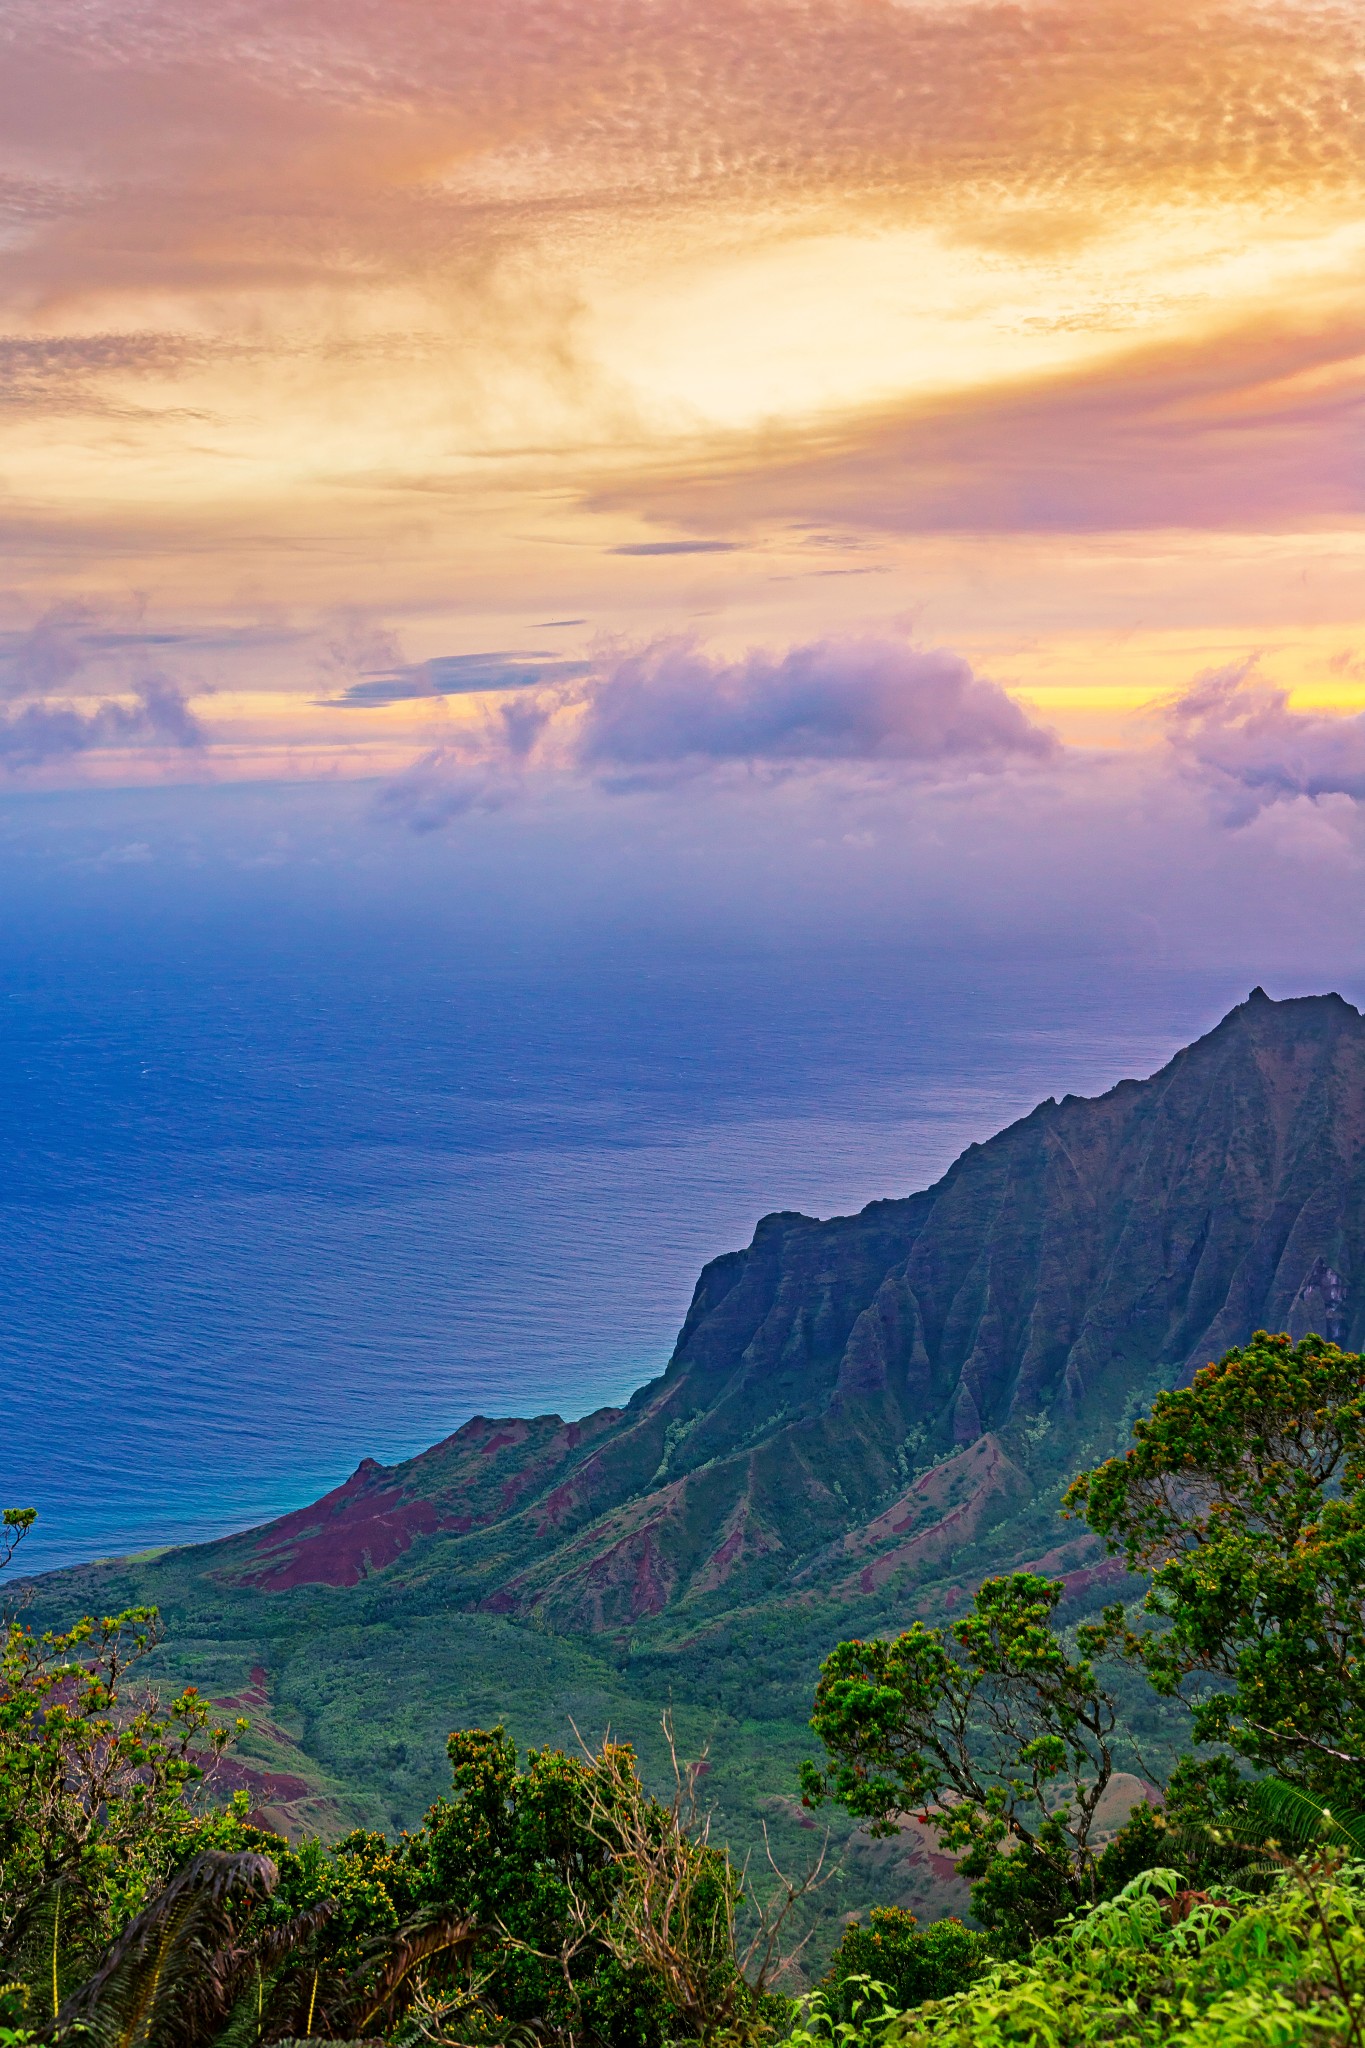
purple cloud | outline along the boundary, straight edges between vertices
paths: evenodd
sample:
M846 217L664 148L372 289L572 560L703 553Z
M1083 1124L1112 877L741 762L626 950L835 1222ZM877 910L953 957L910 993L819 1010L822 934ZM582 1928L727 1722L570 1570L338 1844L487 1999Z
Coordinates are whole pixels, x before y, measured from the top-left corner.
M1288 692L1262 678L1253 659L1203 674L1166 709L1167 735L1181 760L1220 791L1232 822L1244 822L1269 804L1297 797L1343 796L1365 802L1365 715L1348 716L1298 712L1290 708Z
M70 705L35 700L0 717L0 764L9 769L28 767L100 748L143 742L193 749L204 745L204 730L191 711L183 692L165 676L153 675L136 684L132 703L114 698L103 700L88 714Z
M140 743L194 750L205 743L205 733L182 688L163 673L141 669L135 657L167 637L112 629L92 608L72 602L52 608L27 630L0 638L0 698L15 708L0 713L0 765L11 771L99 749ZM115 694L103 694L88 711L69 698L89 700L96 693L78 681L89 666L114 658L119 663Z
M552 654L496 651L490 653L436 657L420 663L392 663L380 673L365 673L339 695L318 700L329 707L371 708L403 701L519 690L580 676L590 671L590 663L568 660Z
M630 543L614 546L607 551L613 555L647 557L725 553L737 551L741 544L735 541L684 539L662 541Z
M379 788L373 811L382 822L403 825L418 835L436 831L469 814L500 809L521 794L519 781L492 762L472 761L456 748L436 747L419 756L411 765Z
M999 768L1011 762L1049 759L1058 743L996 684L977 675L963 658L945 649L917 649L900 642L863 637L819 641L775 655L755 650L733 663L711 658L689 639L665 640L617 656L590 691L578 759L591 770L691 773L726 762L773 763L892 762L932 769Z

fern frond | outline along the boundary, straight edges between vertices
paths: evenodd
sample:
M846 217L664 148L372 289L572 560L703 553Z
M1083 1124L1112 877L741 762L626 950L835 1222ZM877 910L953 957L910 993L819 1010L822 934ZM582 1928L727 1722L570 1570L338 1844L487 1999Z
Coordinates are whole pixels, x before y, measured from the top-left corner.
M410 1922L366 1954L345 1982L340 2008L358 2035L368 2033L381 2019L391 2019L407 1978L418 1965L438 1954L452 1954L461 1961L473 1951L479 1931L467 1918L445 1909Z
M1358 1858L1365 1858L1365 1814L1332 1808L1301 1790L1277 1778L1259 1780L1250 1788L1248 1808L1265 1844L1277 1838L1296 1850L1320 1847L1340 1849Z
M49 2033L59 2042L78 2030L85 2048L190 2048L212 2037L231 2005L242 1954L236 1943L233 1910L236 1904L268 1895L277 1881L276 1864L260 1854L205 1851L194 1857L110 1947L95 1973L64 2002Z

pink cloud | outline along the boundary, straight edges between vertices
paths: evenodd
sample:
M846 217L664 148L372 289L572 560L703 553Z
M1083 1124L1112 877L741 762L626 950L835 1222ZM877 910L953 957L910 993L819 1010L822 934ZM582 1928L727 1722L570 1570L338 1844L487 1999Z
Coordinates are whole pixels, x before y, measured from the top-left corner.
M915 401L866 413L839 427L766 433L761 441L717 447L683 474L637 478L591 497L596 509L626 508L701 531L814 520L888 532L1094 531L1173 527L1279 530L1365 512L1365 475L1357 453L1365 418L1365 318L1354 310L1308 327L1289 319L1201 342L1136 349L1099 369L1072 371L1001 390Z
M998 767L1014 760L1039 761L1053 756L1057 743L996 684L976 675L965 659L945 649L918 649L896 641L857 637L818 641L775 655L758 649L732 662L710 657L691 639L669 639L620 655L609 663L591 691L578 757L588 769L628 775L644 771L686 773L728 762L773 763L887 762L936 770Z
M1271 804L1295 798L1345 797L1365 803L1365 714L1347 716L1293 711L1287 692L1260 676L1254 659L1204 674L1167 707L1166 723L1169 740L1183 766L1211 784L1220 797L1230 822L1244 822Z
M999 687L952 651L869 637L832 638L773 653L758 649L732 661L710 655L692 639L675 637L605 653L585 680L513 696L455 739L425 753L380 792L379 814L426 832L472 811L502 807L524 788L527 774L538 769L594 779L607 790L665 788L736 764L778 773L857 765L895 769L903 780L942 781L1050 763L1062 756L1058 742ZM559 744L538 757L540 740L559 729Z

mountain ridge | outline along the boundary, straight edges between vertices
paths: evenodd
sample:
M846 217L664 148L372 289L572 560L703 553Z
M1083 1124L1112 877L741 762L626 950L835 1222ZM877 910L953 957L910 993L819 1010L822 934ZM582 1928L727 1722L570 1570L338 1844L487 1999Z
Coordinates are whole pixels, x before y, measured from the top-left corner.
M310 1584L350 1587L385 1574L439 1579L453 1604L583 1635L622 1635L681 1608L709 1611L819 1588L846 1600L908 1584L1031 1493L1077 1440L1119 1422L1136 1380L1151 1393L1264 1325L1362 1342L1365 1304L1354 1281L1365 1260L1365 1019L1337 994L1272 1001L1259 989L1147 1080L1123 1080L1098 1097L1049 1098L992 1138L968 1147L931 1188L824 1221L787 1210L760 1219L750 1245L704 1267L668 1367L625 1404L583 1417L473 1418L441 1443L390 1468L365 1460L343 1487L275 1522L178 1556L214 1581L270 1595Z
M794 1794L818 1663L836 1641L951 1616L990 1572L1029 1567L1061 1580L1066 1623L1135 1587L1085 1530L1058 1520L1059 1494L1072 1473L1114 1450L1155 1393L1257 1326L1315 1328L1361 1349L1365 1331L1365 1021L1338 996L1273 1003L1260 990L1155 1074L1088 1098L1051 1099L963 1154L931 1188L828 1221L780 1211L702 1271L670 1365L623 1405L582 1417L474 1417L442 1442L388 1468L369 1459L320 1501L216 1543L70 1568L27 1582L28 1617L39 1626L156 1604L164 1633L149 1669L251 1719L224 1783L248 1788L261 1818L290 1832L410 1828L445 1787L448 1730L503 1722L520 1746L617 1736L634 1744L651 1783L672 1784L659 1715L668 1706L684 1755L708 1754L716 1840L801 1868L813 1824ZM925 1918L963 1909L961 1886L923 1840L873 1843L836 1816L837 1875L817 1910L832 1944L847 1913L889 1897ZM1127 1702L1139 1775L1162 1774L1185 1738L1166 1707L1147 1694Z

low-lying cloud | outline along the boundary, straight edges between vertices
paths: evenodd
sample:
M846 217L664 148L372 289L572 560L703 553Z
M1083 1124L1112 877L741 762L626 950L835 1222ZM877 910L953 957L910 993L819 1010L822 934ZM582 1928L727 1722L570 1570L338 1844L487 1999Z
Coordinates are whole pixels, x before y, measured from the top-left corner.
M419 835L436 831L472 813L501 809L520 795L522 786L514 774L499 770L494 763L473 761L460 748L440 746L425 751L410 766L381 786L373 810L382 822L402 825Z
M1208 781L1218 793L1229 822L1245 822L1272 803L1297 798L1345 797L1365 803L1365 715L1345 716L1292 710L1287 692L1260 675L1254 659L1205 673L1166 708L1167 735L1182 763Z
M136 684L131 701L117 698L104 699L87 713L70 704L35 700L0 716L0 764L10 770L34 766L101 748L148 744L197 750L206 738L181 689L166 678L152 675Z
M1039 761L1053 756L1058 743L995 683L977 675L962 657L946 649L918 649L898 641L870 638L824 639L777 655L757 650L731 662L711 658L693 640L673 639L620 655L605 669L592 690L579 743L579 761L590 770L695 772L724 763L778 764L889 761L932 769L998 768L1013 761Z
M501 685L519 693L420 758L380 794L379 815L427 831L476 809L502 806L534 770L593 781L608 791L665 787L738 767L765 771L771 776L854 767L896 770L906 779L941 780L1051 762L1061 752L1058 741L1002 689L949 649L918 648L890 638L854 637L822 640L777 653L756 649L733 661L714 656L689 637L604 649L591 661L560 666L584 672L556 684L548 668L526 678L543 686L522 692L518 676Z
M87 606L63 605L44 614L30 629L0 637L0 699L8 708L0 711L0 768L12 772L101 749L145 746L194 750L205 745L206 735L183 687L159 670L144 667L148 650L173 636L147 634L119 626Z

